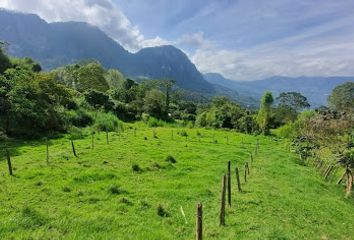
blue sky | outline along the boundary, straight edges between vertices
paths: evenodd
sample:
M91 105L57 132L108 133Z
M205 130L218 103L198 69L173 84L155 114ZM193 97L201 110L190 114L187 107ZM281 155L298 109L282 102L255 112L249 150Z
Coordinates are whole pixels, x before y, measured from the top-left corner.
M354 75L354 0L250 0L85 0L0 0L0 7L22 11L36 13L49 22L56 21L85 21L97 26L133 53L143 47L172 44L182 49L202 72L218 72L231 79L240 80L250 80L259 79L275 75L294 76L323 76Z

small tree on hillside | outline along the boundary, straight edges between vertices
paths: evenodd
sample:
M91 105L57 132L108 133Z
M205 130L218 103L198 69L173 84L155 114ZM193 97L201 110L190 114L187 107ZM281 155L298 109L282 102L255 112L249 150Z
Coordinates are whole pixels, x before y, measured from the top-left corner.
M271 107L272 103L273 105L274 100L271 92L265 92L265 93L262 98L260 107L257 118L257 121L259 125L261 130L262 130L263 134L268 135L270 132L270 127Z

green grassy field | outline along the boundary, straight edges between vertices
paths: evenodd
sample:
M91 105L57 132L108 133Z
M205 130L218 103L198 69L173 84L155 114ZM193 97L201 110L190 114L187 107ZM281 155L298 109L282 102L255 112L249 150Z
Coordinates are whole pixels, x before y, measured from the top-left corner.
M68 138L61 138L50 141L49 152L49 165L46 164L46 150L45 141L12 142L12 161L15 176L9 176L5 159L0 160L0 239L184 239L194 239L195 230L196 202L203 202L204 218L204 239L354 239L354 198L344 198L343 188L332 183L325 182L313 168L298 164L295 157L285 148L286 142L273 138L259 137L260 149L251 166L251 173L246 184L243 179L243 166L246 161L250 162L250 150L254 153L256 137L231 132L200 129L187 129L188 139L177 134L181 129L174 128L173 141L171 136L172 128L156 128L157 138L153 138L152 129L140 125L134 137L134 130L126 127L124 133L110 133L110 144L106 143L105 132L95 136L95 148L91 149L91 136L75 141L78 158L73 156ZM232 161L232 207L226 206L226 227L220 227L218 218L222 175L226 173L228 160ZM238 193L234 169L237 165L242 169L241 174L243 193ZM170 154L178 161L173 164L164 160ZM138 165L141 171L137 172L132 170L132 165ZM158 206L162 206L163 210L163 216L158 215ZM185 212L186 222L181 212L181 207ZM201 135L200 142L197 136L197 130Z

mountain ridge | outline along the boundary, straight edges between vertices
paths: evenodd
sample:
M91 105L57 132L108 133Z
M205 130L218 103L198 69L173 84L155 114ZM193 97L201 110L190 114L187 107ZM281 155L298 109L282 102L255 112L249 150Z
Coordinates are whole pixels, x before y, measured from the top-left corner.
M211 94L215 92L214 86L206 81L198 70L183 51L171 45L146 48L142 49L136 53L132 53L123 48L121 45L112 39L97 27L83 22L60 22L48 23L35 14L20 13L7 10L0 10L0 39L4 40L9 43L8 54L18 57L30 57L37 61L42 65L44 69L52 69L66 64L70 64L83 59L97 59L106 68L116 68L123 72L126 76L134 79L140 77L163 79L172 79L176 81L176 85L186 89L198 92L203 92Z
M294 77L280 76L274 76L260 80L244 81L239 81L228 79L222 76L222 74L216 73L206 73L202 76L209 82L213 84L218 84L222 86L227 86L231 89L236 90L239 94L244 95L246 94L254 98L259 99L266 90L271 91L274 95L274 97L278 96L281 92L291 92L289 91L299 92L307 97L312 107L318 107L322 105L326 105L327 98L335 87L338 85L348 81L354 81L354 77L348 76L337 76L327 77L315 76L311 77L307 76Z

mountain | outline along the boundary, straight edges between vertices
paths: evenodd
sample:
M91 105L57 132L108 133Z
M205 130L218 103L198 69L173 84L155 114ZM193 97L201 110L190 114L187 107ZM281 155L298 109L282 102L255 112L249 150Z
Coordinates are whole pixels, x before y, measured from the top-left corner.
M327 98L336 86L348 81L354 81L354 77L298 77L290 78L292 77L275 76L261 80L249 81L236 81L224 78L221 74L213 73L208 73L203 75L207 81L213 84L217 84L237 91L241 95L247 95L258 100L266 90L271 91L276 98L281 92L288 92L292 91L299 92L307 97L312 107L318 107L327 103Z
M117 68L127 76L131 78L139 78L172 79L176 81L176 85L187 90L211 94L215 93L214 86L205 80L202 75L195 66L182 51L173 46L165 46L145 48L136 53L130 53L98 28L86 23L78 22L70 22L48 23L36 15L32 14L26 14L0 9L0 39L9 43L8 52L11 56L22 57L28 56L39 62L45 70L52 69L62 65L76 62L83 59L95 59L101 62L104 67L109 68Z

